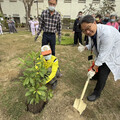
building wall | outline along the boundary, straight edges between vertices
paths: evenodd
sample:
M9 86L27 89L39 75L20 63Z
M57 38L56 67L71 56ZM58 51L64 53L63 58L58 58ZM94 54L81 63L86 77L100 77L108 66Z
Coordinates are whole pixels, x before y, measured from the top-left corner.
M64 0L58 0L58 3L56 7L56 10L60 12L63 18L65 16L70 16L71 19L75 19L79 11L83 11L81 10L85 7L83 6L86 5L88 6L91 2L92 4L92 0L86 0L86 2L84 3L78 3L78 0L72 0L72 2L70 3L64 3ZM9 18L9 15L13 16L13 14L19 14L20 20L20 22L23 22L24 24L25 20L25 10L23 2L19 0L16 1L18 2L9 2L9 0L4 0L4 2L1 2L1 4L4 14L6 14ZM42 10L46 9L48 6L48 0L44 0L44 2L42 3L38 3L39 7L38 6L39 10L39 14L41 14ZM37 7L36 3L33 3L31 11L31 15L32 17L37 16ZM115 0L116 2L115 1L116 7L116 12L115 12L119 17L120 15L120 0ZM102 3L103 0L101 0ZM99 3L98 6L99 8Z
M4 0L4 2L1 2L1 6L2 6L3 13L7 15L7 17L12 16L14 15L12 14L19 14L18 18L19 16L21 21L21 22L25 20L24 16L25 18L25 9L23 3L21 1L17 0L17 2L9 2L9 0Z

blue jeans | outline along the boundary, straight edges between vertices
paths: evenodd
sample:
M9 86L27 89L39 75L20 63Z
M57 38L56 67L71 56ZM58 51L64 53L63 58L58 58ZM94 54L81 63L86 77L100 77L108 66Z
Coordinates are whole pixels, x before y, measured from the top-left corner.
M56 41L56 37L55 33L44 32L43 34L42 41L42 46L45 45L51 44L50 45L52 51L52 55L56 56L55 55L55 49Z

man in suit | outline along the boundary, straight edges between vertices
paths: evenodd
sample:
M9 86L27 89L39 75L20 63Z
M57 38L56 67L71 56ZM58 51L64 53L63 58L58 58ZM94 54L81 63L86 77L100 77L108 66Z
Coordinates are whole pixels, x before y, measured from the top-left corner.
M104 87L106 83L106 81L110 72L112 72L114 77L115 82L116 81L119 79L120 79L120 42L120 34L118 30L111 26L109 26L101 24L96 24L95 20L94 19L91 15L86 15L81 21L81 27L82 31L85 35L89 36L89 44L85 46L81 45L78 48L79 51L81 52L86 49L89 50L93 51L96 57L95 60L95 64L87 74L89 78L92 78L93 76L98 79L95 87L93 93L89 96L86 98L90 101L94 101L98 98L99 98Z

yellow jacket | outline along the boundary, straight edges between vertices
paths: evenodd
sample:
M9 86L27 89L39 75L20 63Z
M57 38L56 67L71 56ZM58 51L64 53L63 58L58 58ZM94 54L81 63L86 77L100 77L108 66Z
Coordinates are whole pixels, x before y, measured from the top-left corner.
M48 60L46 61L44 57L42 56L44 55L40 55L40 59L41 57L44 61L44 65L46 69L47 69L51 67L52 68L52 72L51 73L48 77L48 80L45 82L47 83L51 81L56 75L59 65L58 64L58 59L56 57L52 55L50 60Z

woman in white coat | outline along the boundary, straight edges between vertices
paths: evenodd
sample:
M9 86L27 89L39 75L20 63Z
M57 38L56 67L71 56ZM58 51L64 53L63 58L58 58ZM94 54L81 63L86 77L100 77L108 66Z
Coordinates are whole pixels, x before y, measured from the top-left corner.
M32 17L30 22L29 20L29 22L31 30L33 37L35 34L35 23Z
M95 64L92 69L88 72L88 76L91 78L97 78L97 82L93 93L89 96L86 98L90 101L94 101L98 98L99 98L102 91L106 83L106 81L111 70L114 76L114 80L116 81L116 80L120 79L120 34L118 30L113 27L105 25L100 24L96 24L95 20L94 19L91 15L86 15L81 21L81 27L82 31L85 35L89 36L89 44L85 46L79 46L78 50L81 51L82 51L85 49L92 50L94 53L96 57L95 60Z

